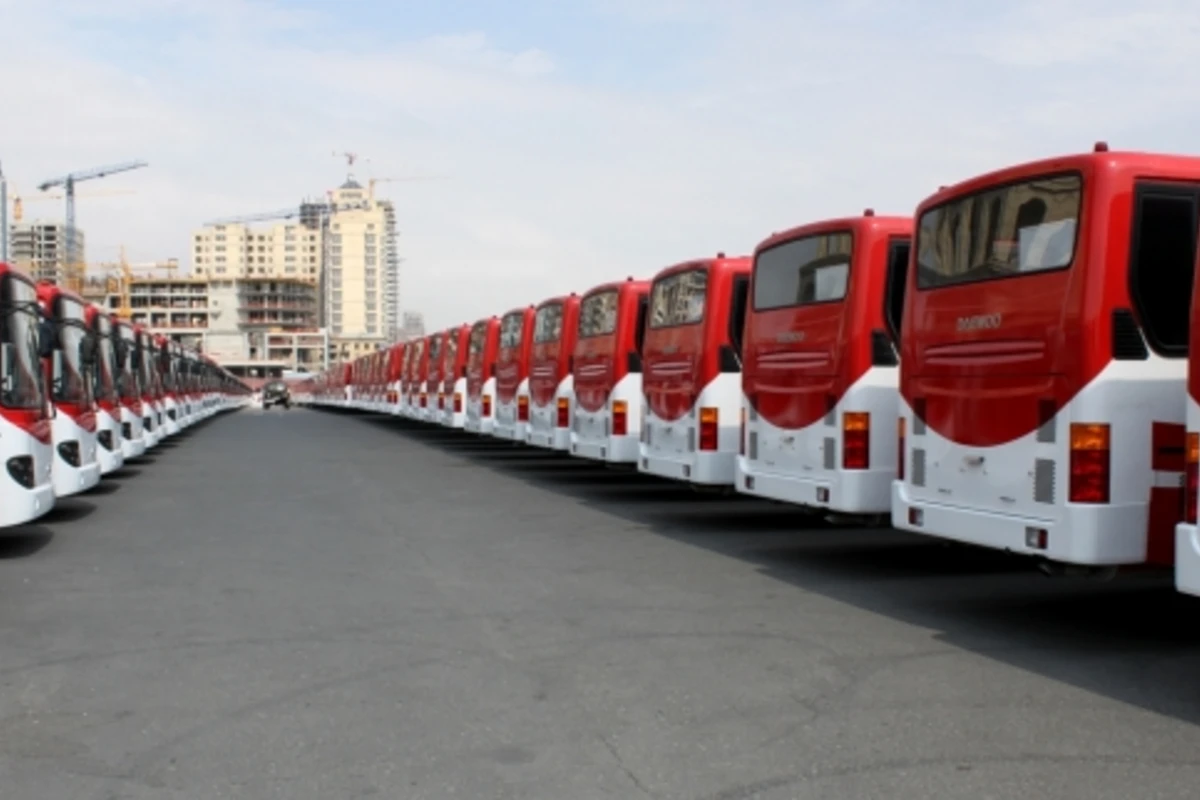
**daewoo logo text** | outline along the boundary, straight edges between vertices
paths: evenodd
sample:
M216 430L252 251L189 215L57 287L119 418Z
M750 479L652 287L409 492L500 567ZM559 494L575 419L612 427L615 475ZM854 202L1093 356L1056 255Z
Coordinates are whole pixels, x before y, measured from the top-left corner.
M795 331L793 332L784 332L777 334L775 338L778 343L792 343L804 341L805 333L802 331Z
M956 326L958 332L963 332L979 330L995 329L1001 326L1002 318L1002 314L998 313L984 314L961 317L957 319Z

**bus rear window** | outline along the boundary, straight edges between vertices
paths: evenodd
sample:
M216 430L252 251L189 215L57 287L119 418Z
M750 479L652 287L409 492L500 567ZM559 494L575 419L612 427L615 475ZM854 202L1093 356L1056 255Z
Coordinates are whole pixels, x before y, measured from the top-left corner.
M430 364L436 368L440 366L439 358L444 334L438 334L430 338L429 349L429 354Z
M563 320L563 303L551 303L539 308L535 315L534 336L534 342L538 344L550 342L557 342L561 336Z
M756 256L753 275L754 291L754 308L757 311L818 303L841 301L846 295L851 260L853 236L848 231L814 235L785 242L762 251Z
M460 333L460 329L453 329L447 337L444 361L447 369L454 369L457 360L457 356Z
M499 347L503 349L512 349L520 346L523 331L524 317L524 311L515 311L506 315L501 322Z
M651 291L650 302L650 328L654 329L694 324L703 320L707 287L707 269L701 268L673 274L656 281Z
M1077 174L1061 174L998 187L954 200L924 213L919 221L917 247L917 286L922 289L970 283L1065 268L1073 261L1082 192L1082 177Z
M486 336L487 326L485 322L475 323L470 333L468 351L468 357L474 365L476 358L481 356Z
M578 335L582 338L611 334L615 331L617 322L618 292L614 289L596 293L585 298L580 305Z

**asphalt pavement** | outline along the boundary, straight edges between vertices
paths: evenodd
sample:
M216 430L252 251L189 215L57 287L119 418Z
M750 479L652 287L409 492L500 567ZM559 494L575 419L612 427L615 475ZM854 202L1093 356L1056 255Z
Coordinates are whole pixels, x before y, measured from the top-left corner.
M889 531L836 528L786 507L693 492L661 481L395 420L296 409L238 412L209 422L32 526L0 533L0 797L5 800L450 798L723 800L969 798L1196 798L1200 790L1200 601L1175 594L1168 575L1132 574L1109 581L1044 578L1022 559Z

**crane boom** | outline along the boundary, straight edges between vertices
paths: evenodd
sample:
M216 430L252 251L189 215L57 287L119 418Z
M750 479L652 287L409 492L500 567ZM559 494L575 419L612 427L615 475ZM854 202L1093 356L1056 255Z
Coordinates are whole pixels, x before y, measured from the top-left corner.
M328 214L364 208L367 204L361 203L348 203L337 205L330 203L307 203L300 207L294 207L277 211L245 215L214 220L204 223L208 226L243 224L276 220L291 219L309 211L315 211L321 214Z
M45 191L56 186L70 187L74 184L86 180L100 178L148 166L146 161L133 161L124 163L71 173L61 177L45 181L38 186L39 190Z

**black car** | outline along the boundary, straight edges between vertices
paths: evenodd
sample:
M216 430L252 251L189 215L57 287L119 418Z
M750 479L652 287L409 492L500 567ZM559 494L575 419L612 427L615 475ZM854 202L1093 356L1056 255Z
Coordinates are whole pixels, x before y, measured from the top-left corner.
M271 381L264 386L262 392L262 401L264 409L269 408L274 405L281 405L285 408L290 408L291 403L289 390L285 382L281 381Z

